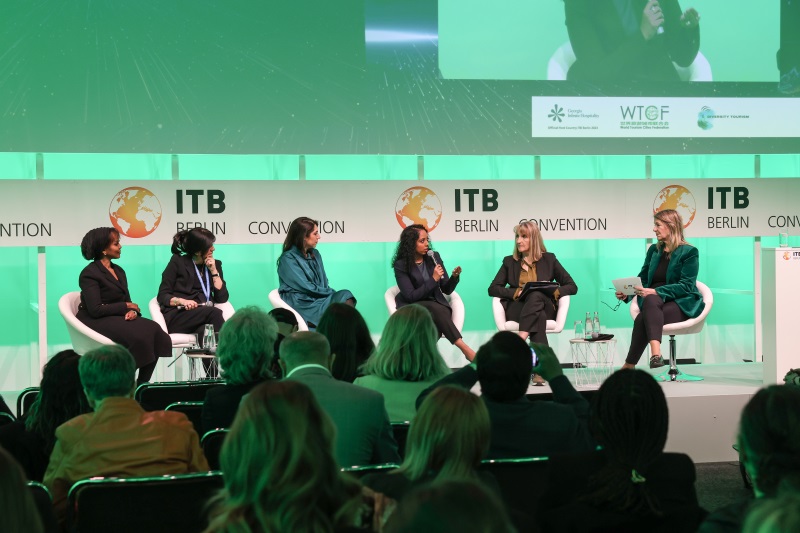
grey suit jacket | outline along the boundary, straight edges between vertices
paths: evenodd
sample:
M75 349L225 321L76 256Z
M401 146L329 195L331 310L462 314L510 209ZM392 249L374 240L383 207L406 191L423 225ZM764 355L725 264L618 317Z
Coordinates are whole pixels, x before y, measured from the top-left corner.
M335 447L335 456L341 467L388 463L399 463L400 459L382 394L349 383L336 380L328 371L316 366L299 370L291 375L290 379L306 384L313 392L320 405L332 419L337 431Z

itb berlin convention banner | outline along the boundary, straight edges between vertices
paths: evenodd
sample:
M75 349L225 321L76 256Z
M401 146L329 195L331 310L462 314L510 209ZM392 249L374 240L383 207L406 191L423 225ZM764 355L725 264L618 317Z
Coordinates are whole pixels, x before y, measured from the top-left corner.
M682 213L689 237L733 237L773 235L783 231L800 232L800 178L778 179L614 180L507 181L256 181L76 181L16 180L0 181L0 246L76 246L89 228L115 226L129 245L169 244L175 231L200 226L213 231L219 244L283 242L290 222L301 215L317 219L326 242L392 242L408 224L423 224L437 241L480 240L505 240L512 237L512 229L521 219L534 219L547 239L651 238L652 212L672 207Z

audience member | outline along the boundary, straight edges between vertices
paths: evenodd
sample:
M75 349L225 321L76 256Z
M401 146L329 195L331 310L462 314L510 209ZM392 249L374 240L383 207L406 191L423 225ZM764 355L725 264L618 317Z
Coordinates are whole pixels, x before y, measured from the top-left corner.
M621 370L611 375L601 386L593 401L589 426L601 450L577 454L557 456L550 459L546 487L537 515L544 531L584 532L595 531L694 531L706 513L699 506L695 490L695 466L686 454L664 453L668 427L668 406L661 387L650 374L640 370Z
M19 462L29 480L42 482L56 438L56 428L74 417L91 411L83 391L78 371L80 356L72 350L66 350L55 354L45 366L38 396L25 419L0 427L0 444Z
M286 336L298 331L298 323L297 318L293 312L287 309L281 308L274 308L267 313L276 321L278 329L278 334L274 344L274 352L270 366L271 374L277 379L282 379L282 370L279 364L279 346Z
M740 459L752 481L756 500L771 499L779 495L779 486L800 488L800 387L773 385L761 389L751 398L742 411L738 441ZM726 506L711 513L700 527L699 532L706 533L740 532L751 502L745 501Z
M136 477L185 473L208 470L208 464L199 446L199 439L191 423L184 414L171 411L159 411L147 412L132 398L135 385L135 361L127 349L119 345L110 345L91 350L80 358L78 369L85 394L94 412L78 416L56 428L56 441L43 482L51 492L56 513L62 521L65 517L67 492L75 481L96 476Z
M292 334L281 343L280 356L285 378L304 383L311 389L319 403L331 418L336 428L336 439L335 454L337 460L342 467L362 465L399 462L399 456L382 395L355 385L334 379L330 371L332 357L327 339L319 333L303 331Z
M790 494L785 494L773 499L762 499L756 503L748 514L742 529L742 533L795 533L800 531L800 493L795 492Z
M339 380L352 383L359 375L359 367L375 352L375 345L371 337L370 332L361 314L352 306L340 303L334 303L329 306L323 314L316 331L324 335L328 340L331 347L331 351L335 356L331 370L332 375Z
M480 398L458 386L442 386L433 391L422 404L416 418L411 424L407 441L405 458L399 468L387 474L370 474L361 479L364 485L395 500L400 500L412 489L426 483L454 479L477 481L482 482L499 494L499 488L495 479L490 474L476 470L488 451L490 439L490 425L488 411Z
M0 447L0 531L12 533L20 532L29 533L44 533L44 527L32 495L26 484L24 472L20 466L7 451Z
M416 304L411 304L398 309L389 319L384 329L376 352L366 363L363 370L364 376L356 379L355 384L380 392L384 395L387 411L391 421L409 421L414 418L416 411L416 400L420 393L437 381L450 373L437 349L438 331L428 310Z
M222 325L216 355L226 384L210 389L206 394L202 412L202 425L204 433L216 428L227 428L232 424L242 397L258 384L271 378L269 368L272 360L274 343L278 333L278 327L274 320L264 311L252 305L239 310L227 321Z
M323 411L309 388L304 384L289 380L266 382L255 388L243 401L230 432L223 445L220 458L226 486L212 502L212 521L206 533L252 531L318 532L339 531L358 525L363 505L359 483L340 472L333 455L335 429L330 419Z
M516 531L500 500L483 486L474 482L463 480L448 480L440 483L423 486L409 493L389 516L383 531L387 533L460 533L464 532L477 533L512 533Z
M784 377L783 381L785 385L794 386L800 386L800 368L796 369L790 369Z
M456 384L470 389L480 381L482 398L488 409L492 430L489 458L510 458L548 456L558 453L590 451L594 447L586 425L588 414L588 403L573 387L563 373L557 358L548 346L534 344L540 365L532 369L531 348L517 335L510 332L499 332L479 349L475 362L443 378L421 394L417 401L418 407L429 392L443 384ZM554 402L528 400L526 396L532 372L539 374L551 385Z

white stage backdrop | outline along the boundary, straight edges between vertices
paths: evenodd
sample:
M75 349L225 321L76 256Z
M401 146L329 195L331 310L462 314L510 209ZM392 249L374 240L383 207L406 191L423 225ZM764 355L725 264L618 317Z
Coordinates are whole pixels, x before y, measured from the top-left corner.
M787 118L800 116L800 98L732 98L608 97L549 97L532 97L532 134L533 138L552 137L634 137L739 138L756 137L783 138L800 136L800 120Z
M650 214L660 209L673 208L681 212L691 237L733 237L774 235L781 231L795 232L800 225L800 178L780 179L702 179L671 182L664 180L455 181L83 181L12 180L0 182L0 246L71 246L77 244L88 229L114 224L126 238L125 244L166 244L177 230L203 225L217 235L218 243L282 243L290 221L299 216L310 216L318 221L327 242L394 242L403 226L419 222L431 228L431 238L442 241L507 239L514 225L524 218L537 220L546 239L652 238Z

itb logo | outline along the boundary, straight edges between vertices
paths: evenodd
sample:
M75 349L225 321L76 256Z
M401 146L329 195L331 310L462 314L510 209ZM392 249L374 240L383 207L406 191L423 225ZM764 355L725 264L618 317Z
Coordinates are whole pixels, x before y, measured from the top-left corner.
M143 238L154 232L160 223L162 216L162 208L158 199L150 190L140 187L128 187L118 192L111 201L109 208L109 217L112 224L119 233L130 238Z
M556 104L551 110L548 116L553 122L562 122L565 115L563 108Z

